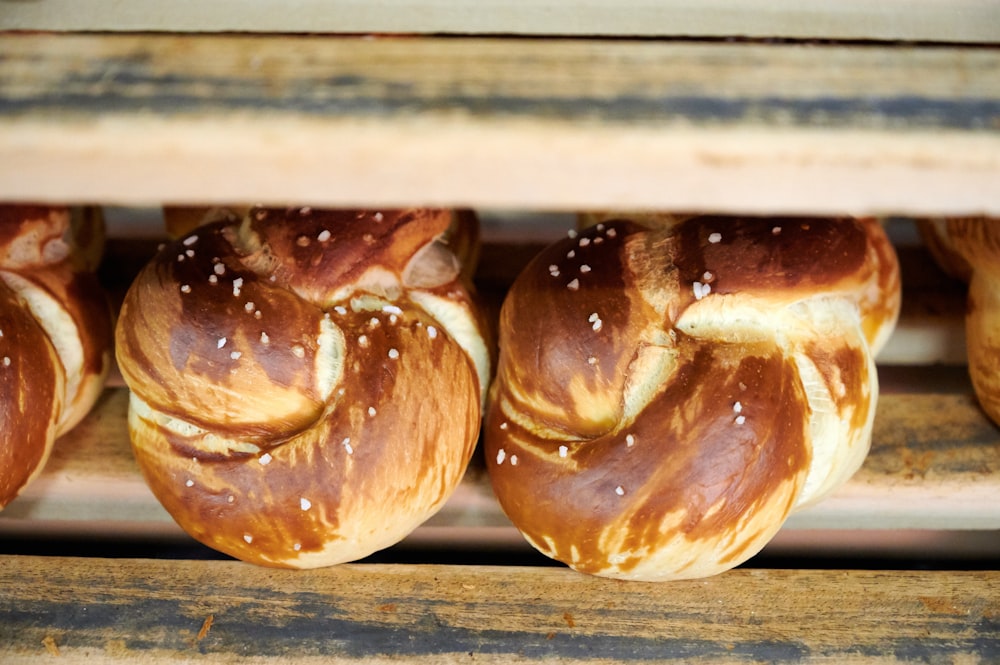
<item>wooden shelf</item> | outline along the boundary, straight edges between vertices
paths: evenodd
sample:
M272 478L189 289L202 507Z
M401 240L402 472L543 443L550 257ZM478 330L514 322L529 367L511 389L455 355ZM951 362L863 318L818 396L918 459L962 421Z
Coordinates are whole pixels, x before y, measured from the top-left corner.
M0 198L131 204L244 201L322 205L428 204L551 210L650 208L728 212L776 212L912 214L1000 214L1000 51L980 48L666 42L650 41L318 37L314 36L8 34L0 36L4 57L0 89Z
M0 659L11 665L59 656L59 663L155 663L208 659L259 663L508 662L606 663L644 660L725 663L991 662L1000 649L1000 599L995 592L1000 579L997 572L895 572L771 570L733 571L711 579L660 585L603 580L553 568L349 565L304 573L256 568L233 562L218 562L0 557Z
M375 4L361 0L299 0L293 4L276 0L217 0L211 3L181 0L165 5L154 0L111 2L104 0L37 0L8 3L0 17L0 30L250 32L484 34L618 36L725 37L970 42L1000 42L1000 3L988 0L908 0L904 2L876 3L854 0L826 3L791 0L706 0L698 3L664 0L658 2L598 0L387 0Z
M495 306L520 266L550 237L546 223L512 224L515 210L560 215L603 209L912 216L1000 214L1000 4L994 0L808 3L777 0L682 2L499 0L176 1L39 0L0 3L0 201L28 200L124 206L242 202L323 206L443 205L497 211L500 232L487 243L478 279ZM750 564L710 579L657 585L602 580L557 567L362 563L296 573L259 568L233 561L102 558L126 542L190 543L150 494L131 456L125 423L127 390L114 380L84 424L59 441L45 473L0 514L0 543L31 542L46 556L0 554L0 662L16 664L58 657L59 662L134 663L221 660L255 663L410 662L617 662L632 660L703 662L995 662L1000 656L1000 431L976 406L964 367L963 288L931 267L921 249L902 245L904 304L900 326L878 361L882 387L871 454L855 477L828 499L792 517L764 553L821 555L855 570L799 570L813 558L786 558L780 570ZM403 544L419 548L489 547L501 557L526 545L501 512L480 464L474 464L451 501ZM128 215L113 237L106 271L117 296L154 248ZM962 567L970 570L864 570L907 566L923 555Z

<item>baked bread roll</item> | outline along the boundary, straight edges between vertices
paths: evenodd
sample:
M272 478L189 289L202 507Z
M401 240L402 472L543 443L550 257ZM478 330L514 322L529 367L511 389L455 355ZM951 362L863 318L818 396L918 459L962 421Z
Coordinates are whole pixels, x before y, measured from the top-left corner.
M129 424L134 453L152 491L183 529L204 544L248 562L279 567L310 568L355 560L397 542L441 507L461 479L478 438L490 360L480 317L447 239L472 218L442 210L349 211L254 208L239 223L214 222L166 245L140 274L125 297L116 333L118 363L131 392Z
M957 264L963 269L951 273L968 281L969 288L965 322L969 372L976 395L982 408L993 421L1000 424L1000 220L983 217L957 217L926 220L925 224L933 225L933 232L924 236L933 242L932 248L944 246L951 252L942 256L938 250L932 250L945 270Z
M42 470L57 437L72 429L89 411L102 391L111 360L111 307L95 275L103 244L103 221L99 209L3 204L0 208L0 423L0 508L6 506Z
M547 247L517 278L502 306L499 334L500 356L484 429L485 456L494 490L505 513L536 549L578 570L596 575L641 580L665 580L708 576L736 566L763 548L794 509L821 499L856 471L868 451L878 389L873 357L892 331L901 301L896 255L879 223L866 219L731 218L715 217L677 218L648 216L606 220Z

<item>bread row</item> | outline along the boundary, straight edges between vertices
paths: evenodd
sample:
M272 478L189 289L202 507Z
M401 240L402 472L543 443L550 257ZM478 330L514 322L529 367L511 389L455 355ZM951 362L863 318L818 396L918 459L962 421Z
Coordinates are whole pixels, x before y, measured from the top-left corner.
M853 475L868 451L878 391L874 357L893 329L900 307L899 264L880 224L872 219L747 218L619 213L581 215L579 228L536 255L510 287L495 328L486 320L472 283L478 240L476 217L465 210L167 209L166 220L173 237L140 273L126 295L114 329L118 365L130 391L129 428L135 456L154 495L188 534L219 551L261 565L307 568L355 560L399 541L441 507L458 484L480 441L495 494L512 522L538 550L582 572L628 579L659 580L708 576L736 566L763 548L792 511L821 499ZM18 341L9 372L0 375L5 421L2 458L7 502L43 463L52 439L80 418L53 407L31 411L45 435L15 433L12 405L27 403L27 365L42 352ZM63 380L85 396L54 399L90 406L108 367L111 317L94 281L65 293L87 296L89 315L58 315L97 340L82 364L60 359ZM15 287L40 271L5 259L0 274L12 291L0 318L0 346L43 307ZM58 235L68 250L39 249L40 256L86 256L86 245L70 224ZM60 269L63 281L93 279L94 254ZM9 246L30 244L10 222ZM46 215L74 219L64 208Z

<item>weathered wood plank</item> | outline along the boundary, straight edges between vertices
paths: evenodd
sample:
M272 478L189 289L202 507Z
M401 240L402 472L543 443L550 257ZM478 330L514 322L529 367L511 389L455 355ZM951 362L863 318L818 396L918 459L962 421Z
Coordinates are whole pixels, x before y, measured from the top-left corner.
M595 0L385 0L376 4L362 0L300 0L293 4L271 0L217 0L211 3L181 0L165 5L154 0L114 2L107 0L37 0L33 2L8 2L0 16L0 30L137 31L198 31L483 34L795 38L802 39L873 39L952 42L1000 42L1000 4L970 0L908 0L904 3L872 3L861 0L842 0L836 3L803 3L796 0L711 0L695 3L667 0L655 2Z
M639 660L728 663L993 662L1000 651L1000 597L994 592L1000 580L996 572L906 572L737 570L706 580L656 585L605 580L553 568L350 565L306 572L274 571L231 562L217 562L0 557L0 659L12 665L59 654L59 663L149 663L208 660L259 663L363 662L623 662Z
M632 208L753 212L1000 213L1000 54L995 49L778 45L644 41L283 37L274 36L6 34L0 40L0 197L126 203L254 201L319 205L441 204L562 210Z

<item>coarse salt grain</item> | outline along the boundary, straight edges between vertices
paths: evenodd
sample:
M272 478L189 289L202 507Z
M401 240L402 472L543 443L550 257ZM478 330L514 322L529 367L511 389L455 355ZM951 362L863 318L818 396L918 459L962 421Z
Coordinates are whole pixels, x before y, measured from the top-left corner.
M609 228L606 233L606 236L610 238L615 238L617 234L616 235L616 230L613 228Z
M261 343L266 345L269 344L269 337L266 333L266 332L261 331L260 339Z
M219 262L214 264L213 270L216 275L221 276L225 273L226 269L223 263Z
M436 339L438 332L435 326L431 325L427 327L427 334L430 339Z
M254 311L255 307L255 303L251 301L247 302L244 306L244 310L248 313L250 313Z
M721 242L722 238L721 233L715 232L708 235L708 242L714 244Z
M508 428L508 424L507 422L503 422L502 424L501 422L500 429L503 430L507 430Z
M327 242L331 236L331 232L328 230L322 230L316 238L321 242Z
M363 348L367 348L369 344L369 340L368 340L367 336L362 334L358 338L358 344Z
M295 543L293 546L293 550L297 552L301 550L302 546L301 543Z
M635 438L632 434L628 434L626 437L626 444L629 448L633 446L635 442Z
M265 453L259 457L258 460L261 465L268 465L272 461L272 457L269 453Z
M190 247L191 245L195 244L198 240L198 235L193 235L188 237L183 240L183 245Z
M738 414L742 411L742 405L740 401L736 401L733 406L733 411Z
M252 535L248 534L244 534L243 538L247 544L251 544L253 540L253 539Z
M572 229L569 229L567 234L569 238L574 239L576 238L578 234L576 230Z
M579 289L579 280L575 278L567 284L567 289L575 291Z
M589 365L596 365L597 363L597 358L593 356L589 356L587 361Z
M591 271L591 267L586 264L582 264L579 269L581 273L585 274L590 272Z
M780 234L782 230L780 226L774 226L771 231L772 235L780 235Z
M211 275L210 275L208 279L209 283L214 285L218 282L218 278L217 275L213 274Z
M615 493L619 496L624 496L625 492L624 488L621 486L617 486L615 489Z
M735 418L735 424L739 425L743 425L744 424L746 419L744 415L740 415Z
M220 349L224 347L228 341L226 337L223 337L218 339L217 344L217 348Z
M559 456L562 458L566 458L568 454L568 447L565 445L561 445L559 448Z
M375 408L376 407L371 406L367 408L367 412L370 417L374 417L375 416L377 412Z
M303 511L306 511L310 509L312 505L310 501L307 498L303 497L300 500L300 506Z
M343 306L339 305L334 307L334 311L338 314L342 315L346 315L347 313L347 309Z
M501 465L504 461L506 457L506 453L504 449L499 449L496 457L496 461L497 465Z
M580 239L579 244L580 247L585 247L589 245L590 243L590 239L586 237Z
M195 482L191 479L187 479L185 483L185 486L191 488L189 487L193 487L194 483Z
M391 359L398 359L400 355L398 350L394 348L390 348L388 352L388 357Z
M570 250L566 255L568 259L571 259L575 257L575 250Z
M516 466L518 463L518 458L516 454L512 454L510 457L510 462L511 466Z
M190 285L185 284L180 287L181 292L186 294L191 292L191 288Z
M230 355L231 359L236 360L237 360L241 357L242 353L238 351L234 351L230 353Z
M8 356L4 356L3 361L3 365L8 368L11 364L11 358Z
M185 255L189 258L193 258L195 256L195 252L193 250L189 249L185 251Z
M354 451L350 441L350 437L345 437L342 442L342 445L345 449L348 455L352 455Z

